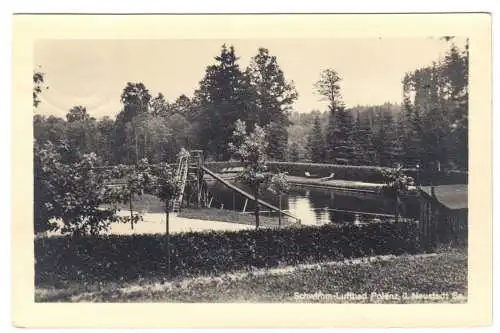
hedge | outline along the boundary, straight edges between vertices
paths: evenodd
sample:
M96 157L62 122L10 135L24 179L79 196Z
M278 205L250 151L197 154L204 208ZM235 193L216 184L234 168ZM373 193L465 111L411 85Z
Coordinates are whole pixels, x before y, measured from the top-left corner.
M419 251L417 240L417 230L415 221L402 223L375 223L361 226L351 225L334 225L294 227L279 229L264 229L233 232L226 231L198 232L174 234L170 238L172 276L181 277L208 274L216 274L227 271L269 267L350 258L373 255L415 253ZM166 275L166 239L164 235L135 235L131 236L110 235L97 237L55 237L35 240L35 285L45 285L56 286L73 281L82 281L86 283L105 281L128 281L144 278L162 277Z
M270 170L274 172L280 171L288 173L293 176L304 176L306 171L316 177L326 177L335 172L335 179L359 181L373 183L384 183L384 178L382 173L383 167L373 166L364 166L344 165L313 163L287 162L278 162L274 161L268 163ZM431 183L436 185L455 184L468 184L468 173L460 171L447 171L435 172L413 169L403 169L408 176L414 177L415 181L419 180L421 185L427 185ZM241 164L232 160L227 162L206 162L208 168L215 172L222 172L224 169L237 167Z

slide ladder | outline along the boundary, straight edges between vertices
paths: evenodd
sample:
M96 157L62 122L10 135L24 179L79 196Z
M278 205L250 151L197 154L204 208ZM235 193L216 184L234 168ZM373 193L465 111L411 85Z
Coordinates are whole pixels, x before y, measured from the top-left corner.
M176 176L180 183L180 190L178 196L174 199L172 211L177 213L180 209L182 204L185 187L187 180L188 171L189 163L189 153L183 149L179 155L179 163L177 171Z

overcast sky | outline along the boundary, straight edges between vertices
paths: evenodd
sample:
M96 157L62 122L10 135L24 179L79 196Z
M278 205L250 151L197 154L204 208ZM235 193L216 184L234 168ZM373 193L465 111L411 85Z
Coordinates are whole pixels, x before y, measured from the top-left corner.
M34 51L35 66L41 66L41 70L46 73L46 81L50 88L41 95L42 103L39 108L39 113L63 116L74 105L85 105L89 113L96 118L106 115L114 117L121 110L120 95L127 82L143 82L152 94L163 93L170 102L182 94L191 95L203 77L206 66L215 63L214 57L219 53L222 44L234 45L242 70L249 62L250 58L256 54L259 47L267 47L271 54L277 56L278 63L284 72L287 80L293 80L300 96L293 106L296 111L309 112L313 109L325 110L326 106L314 92L313 85L322 70L328 68L334 68L343 79L341 85L343 98L347 106L380 104L387 101L399 103L402 98L401 81L405 72L430 64L444 55L447 46L445 42L436 38L415 39L333 39L301 40L297 39L265 40L78 40L47 40L36 42Z

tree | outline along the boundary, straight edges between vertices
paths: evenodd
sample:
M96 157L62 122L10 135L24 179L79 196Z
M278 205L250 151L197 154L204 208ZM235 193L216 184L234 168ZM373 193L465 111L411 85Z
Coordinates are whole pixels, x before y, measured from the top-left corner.
M286 155L288 143L288 135L286 126L282 124L273 121L265 126L266 138L268 145L267 155L275 160L282 161L286 159Z
M352 133L353 121L351 113L342 106L341 106L334 112L330 112L329 117L329 125L327 128L327 134L326 151L329 160L334 163L341 163L346 164L350 163L353 157L353 150Z
M278 173L276 174L275 174L271 177L270 182L268 189L273 193L278 195L279 197L279 209L278 222L278 226L281 227L281 217L282 205L282 201L281 199L283 194L287 193L289 190L289 185L288 181L286 177L286 173Z
M340 85L341 78L335 70L331 69L327 69L320 73L320 78L314 85L316 92L320 95L322 100L328 101L329 116L326 134L326 158L331 162L335 163L339 162L346 163L352 158L352 139L351 135L352 125L352 116L345 108L341 98Z
M34 71L33 76L33 107L36 109L41 102L39 98L39 96L42 92L44 88L48 90L48 86L45 83L45 73L38 71Z
M63 118L52 116L53 115L46 117L38 114L33 116L33 122L34 138L39 144L43 144L50 140L53 143L59 143L63 141L65 137L66 133L66 122Z
M266 152L267 150L267 144L265 131L256 123L254 129L251 133L247 133L245 121L237 120L233 134L233 141L229 145L229 150L233 152L234 156L242 162L243 171L238 175L237 179L250 187L251 192L255 198L255 210L256 228L259 228L259 216L260 206L258 201L264 188L267 187L272 176L268 171L267 163L268 159Z
M382 108L377 108L375 116L375 126L372 136L372 140L374 148L376 164L383 166L391 166L394 161L394 156L393 151L396 142L395 129L395 125L391 113Z
M366 119L362 119L362 116L359 110L356 113L356 117L353 128L353 163L360 165L369 165L373 163L375 158L375 154L374 147L372 140L372 133L369 121Z
M309 141L312 130L316 116L319 117L319 120L321 131L324 135L328 116L328 112L321 112L317 110L313 110L310 112L305 113L293 112L290 115L290 124L288 128L289 147L291 148L296 146L299 158L300 159L310 159L310 150ZM289 155L289 159L292 160L292 156Z
M289 154L288 152L289 160L292 162L296 162L300 160L299 146L298 145L296 142L293 142L289 147Z
M236 120L240 119L245 120L253 113L253 107L248 78L244 76L237 62L238 60L233 46L228 47L223 45L219 56L215 57L216 64L207 67L204 78L200 81L199 88L195 93L195 97L199 104L201 111L200 121L201 127L200 136L204 138L203 146L205 150L217 159L222 160L228 159L231 154L228 150L227 142L231 139L232 134Z
M77 121L84 121L89 119L90 118L85 107L83 106L73 106L66 115L67 122L69 123Z
M164 96L162 93L158 93L158 95L150 100L150 109L153 116L162 116L167 117L169 112L169 105Z
M106 186L111 178L111 173L96 169L97 156L93 153L83 155L80 160L69 163L64 159L64 151L66 147L62 145L57 146L49 142L43 145L35 144L34 177L34 202L35 232L41 232L49 230L59 230L63 233L70 233L80 235L90 234L96 235L108 228L110 223L118 220L116 207L114 205L119 197L114 189ZM58 224L55 220L60 220Z
M149 110L149 104L152 98L151 94L142 82L136 83L127 82L127 84L123 91L121 95L120 100L123 104L124 108L122 112L125 122L130 121L136 116Z
M336 111L339 107L343 105L340 89L340 83L342 79L336 71L332 69L326 69L320 73L320 78L314 85L316 92L320 95L321 99L327 101L330 112Z
M252 119L262 127L269 126L267 130L270 137L268 148L268 155L272 158L279 160L283 160L286 153L287 141L288 113L293 103L297 99L298 94L294 86L293 82L287 82L283 72L278 65L276 56L271 56L268 49L260 47L258 51L257 55L252 58L248 67L245 72L250 81L251 88L254 96L253 100L256 113L255 117L250 117L248 125L253 126Z
M125 178L125 184L122 188L122 202L129 205L130 216L126 216L119 219L124 223L130 223L132 231L135 225L138 221L142 220L142 216L139 213L133 214L133 196L141 196L147 190L152 188L152 178L149 164L147 159L142 159L134 168L119 166L117 168L115 176L117 178Z
M469 41L467 38L463 50L460 50L453 42L449 51L443 61L440 68L443 81L443 97L448 115L449 123L449 152L450 158L453 164L460 168L468 169L468 105L469 93L468 89L469 79Z
M312 129L308 137L308 145L309 155L312 162L317 163L324 162L325 154L325 149L324 140L321 127L319 116L315 116L314 123Z
M175 175L174 171L170 165L166 163L159 163L152 168L152 190L155 195L163 201L165 206L166 228L166 242L167 264L167 274L168 278L171 278L171 266L170 261L171 255L169 225L169 216L172 208L173 200L180 194L180 179Z
M114 153L115 148L117 145L115 135L115 122L110 117L106 116L98 120L96 124L95 143L96 154L103 159L104 162L111 164L115 164Z
M134 83L128 82L121 95L120 100L123 105L123 109L118 115L116 121L116 130L115 134L117 139L116 142L121 144L116 150L118 159L128 164L133 163L137 164L140 159L137 125L139 116L146 114L149 110L152 97L149 91L143 83Z
M406 74L403 81L405 122L403 139L406 150L405 159L417 163L428 169L438 169L442 166L454 168L467 169L468 161L468 40L466 41L464 49L460 50L454 43L455 38L445 37L446 42L451 42L451 46L444 58L438 62Z
M89 116L84 106L75 106L67 113L66 117L67 119L65 131L65 139L75 156L75 158L80 158L82 154L86 154L97 151L96 143L97 135L97 123L95 119Z

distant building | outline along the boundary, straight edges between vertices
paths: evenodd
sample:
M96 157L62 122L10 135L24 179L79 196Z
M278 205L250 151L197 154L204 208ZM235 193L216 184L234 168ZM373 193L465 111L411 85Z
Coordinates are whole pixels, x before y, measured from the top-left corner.
M428 186L419 188L420 205L419 234L421 241L424 246L432 246L441 243L447 243L451 242L458 243L462 243L467 242L468 228L468 197L467 184Z

